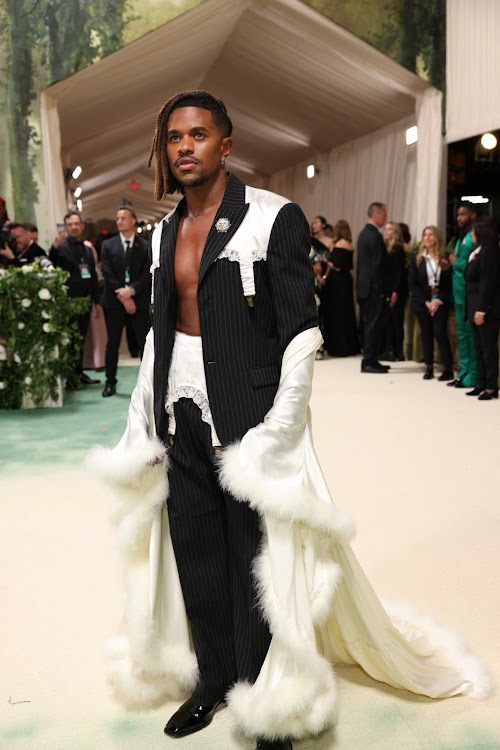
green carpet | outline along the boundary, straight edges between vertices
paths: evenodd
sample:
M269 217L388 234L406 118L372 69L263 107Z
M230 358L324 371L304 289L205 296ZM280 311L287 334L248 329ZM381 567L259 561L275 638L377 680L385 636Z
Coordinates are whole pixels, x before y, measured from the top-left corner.
M117 443L125 429L130 398L138 376L139 366L118 367L117 395L104 399L101 394L104 384L104 374L97 374L103 381L100 385L84 386L77 392L64 391L64 405L60 408L21 410L0 410L0 468L2 474L23 473L35 466L37 471L58 466L81 466L90 448L96 444L111 446Z

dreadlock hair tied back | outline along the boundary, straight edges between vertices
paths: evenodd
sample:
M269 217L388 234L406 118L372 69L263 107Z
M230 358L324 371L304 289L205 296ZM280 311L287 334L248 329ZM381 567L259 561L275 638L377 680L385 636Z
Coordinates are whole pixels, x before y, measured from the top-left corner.
M167 131L168 121L173 111L182 107L195 107L210 110L214 123L219 127L224 137L229 137L232 132L232 123L227 113L226 107L222 101L213 95L203 90L193 90L176 94L168 100L160 110L158 114L147 167L151 166L153 156L155 160L155 187L154 194L155 200L161 200L168 195L182 190L182 186L175 178L171 171L167 155Z

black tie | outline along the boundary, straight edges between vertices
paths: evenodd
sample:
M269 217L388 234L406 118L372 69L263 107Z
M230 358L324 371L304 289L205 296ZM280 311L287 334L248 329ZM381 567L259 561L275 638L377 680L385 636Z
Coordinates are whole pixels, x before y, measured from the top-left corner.
M125 259L127 269L129 267L130 259L130 241L126 239L125 244Z

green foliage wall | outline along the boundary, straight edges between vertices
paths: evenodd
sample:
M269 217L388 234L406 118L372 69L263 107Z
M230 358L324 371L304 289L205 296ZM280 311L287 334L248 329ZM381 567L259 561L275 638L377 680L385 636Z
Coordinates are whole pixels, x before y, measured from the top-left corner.
M203 2L203 0L0 0L0 121L0 144L8 152L0 154L0 192L7 200L10 217L20 221L36 221L36 207L39 202L45 211L43 189L37 187L35 172L40 173L43 186L42 164L35 164L40 145L38 94L47 86L63 79ZM303 0L307 4L444 90L446 0Z
M309 5L325 15L336 23L372 45L411 71L423 77L443 92L445 87L446 43L446 0L303 0Z
M60 81L199 4L203 0L0 0L0 146L4 148L0 156L0 193L6 198L10 217L16 220L36 222L36 207L39 202L45 211L43 190L37 187L35 172L43 174L42 165L35 163L40 144L39 121L39 94L47 86Z

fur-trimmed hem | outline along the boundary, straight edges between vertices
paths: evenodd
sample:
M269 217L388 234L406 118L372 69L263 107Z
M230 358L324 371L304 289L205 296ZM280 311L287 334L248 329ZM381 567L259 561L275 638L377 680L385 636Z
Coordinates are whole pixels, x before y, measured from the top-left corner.
M298 739L317 734L333 726L337 720L337 693L333 671L325 659L322 680L316 675L308 677L283 677L277 686L272 688L258 688L247 683L237 683L228 693L226 697L229 708L245 735L249 737L262 737L270 741L289 738Z
M137 644L132 644L127 635L118 635L108 639L105 644L105 652L108 657L107 676L115 697L128 709L149 709L157 707L169 700L183 700L194 690L198 680L198 670L196 658L192 652L180 646L171 647L160 643L157 639L140 649Z
M222 487L233 495L237 500L247 502L262 515L275 517L292 524L300 523L306 527L331 536L338 542L349 542L355 537L355 527L352 517L347 513L334 507L323 503L305 495L303 489L281 480L255 475L250 476L242 466L240 458L240 442L224 448L220 461L219 478Z

